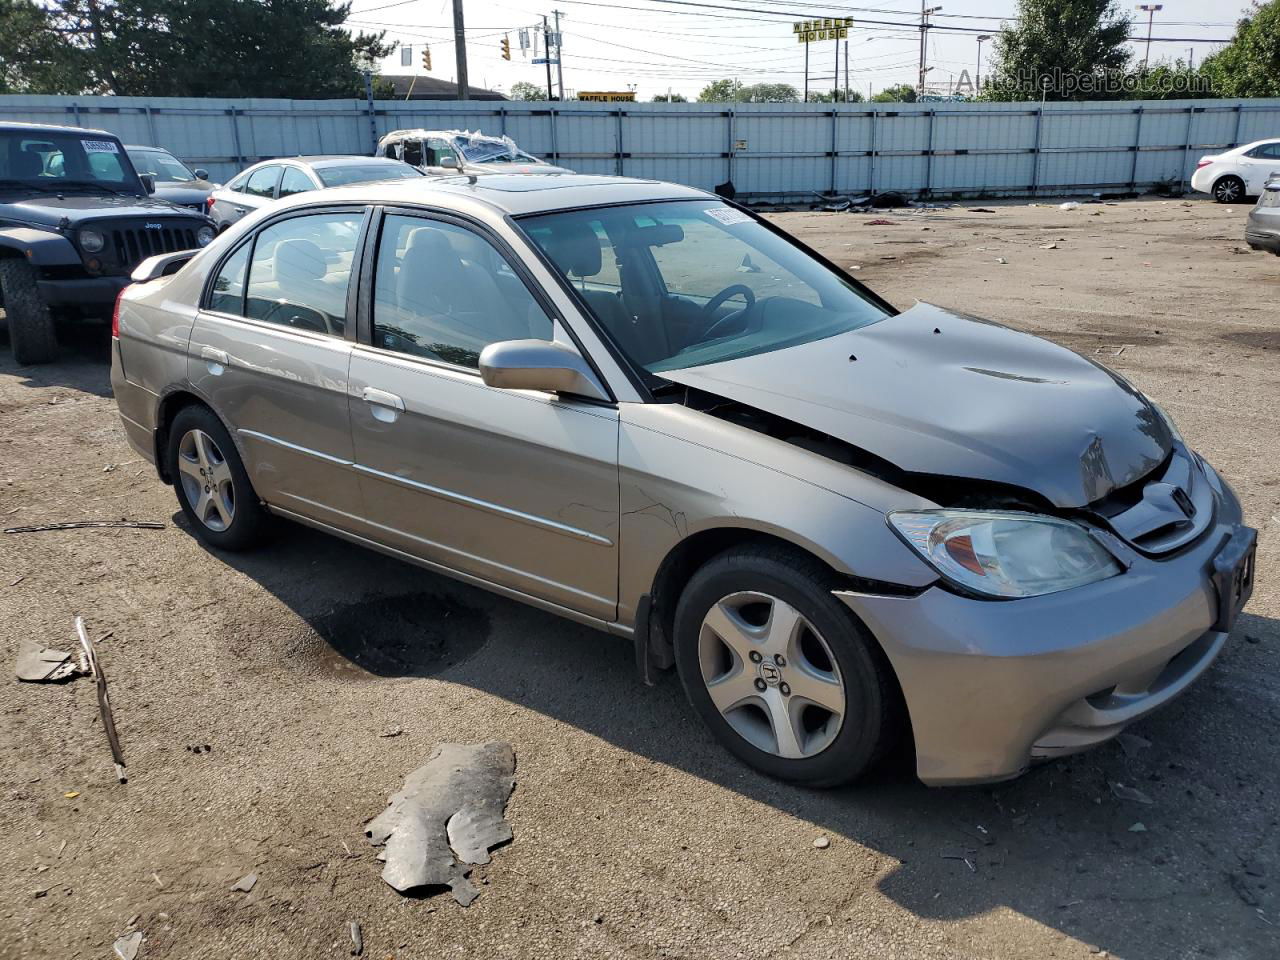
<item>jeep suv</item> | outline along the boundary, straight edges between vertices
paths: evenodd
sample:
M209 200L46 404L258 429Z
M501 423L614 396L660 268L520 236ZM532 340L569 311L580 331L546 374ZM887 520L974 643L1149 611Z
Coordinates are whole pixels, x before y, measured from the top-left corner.
M57 347L55 323L110 316L118 292L130 282L130 274L141 261L152 256L201 247L211 241L215 233L208 218L151 196L155 182L138 175L118 137L103 131L82 128L0 122L0 305L5 313L15 360L26 365L53 361Z

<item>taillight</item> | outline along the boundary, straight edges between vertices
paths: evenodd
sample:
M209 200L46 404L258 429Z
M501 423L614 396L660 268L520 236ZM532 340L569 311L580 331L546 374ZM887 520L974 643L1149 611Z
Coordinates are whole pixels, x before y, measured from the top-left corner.
M1201 159L1197 165L1197 170L1205 167L1211 165L1214 161L1206 159Z
M206 211L211 212L212 208L216 201L214 195L209 195L206 200Z
M120 312L122 299L124 294L128 287L126 286L118 292L113 309L111 324L111 336L118 340L120 333Z

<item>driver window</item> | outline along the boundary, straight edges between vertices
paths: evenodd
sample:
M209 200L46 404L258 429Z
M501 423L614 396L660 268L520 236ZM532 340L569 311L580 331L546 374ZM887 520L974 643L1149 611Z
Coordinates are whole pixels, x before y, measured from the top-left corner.
M821 306L817 291L763 254L755 251L744 254L742 246L732 235L702 219L663 217L661 223L678 225L683 231L683 239L677 242L649 247L668 293L705 303L722 290L727 276L734 273L736 281L752 290L758 299L774 296L782 296ZM647 219L638 223L641 228L658 223ZM733 302L741 305L741 297Z
M440 138L433 138L428 141L428 150L430 158L429 165L434 166L443 166L445 158L452 158L456 161L456 153L448 142Z
M403 149L402 158L404 162L414 166L418 166L423 164L423 157L422 142L415 140L403 141Z
M482 349L489 344L507 340L552 338L552 322L499 251L490 242L471 230L445 222L391 214L385 218L378 247L373 306L373 345L380 348L475 369Z
M344 336L348 284L363 217L361 213L351 212L293 217L266 227L257 236L248 273L246 315L257 320L335 336Z

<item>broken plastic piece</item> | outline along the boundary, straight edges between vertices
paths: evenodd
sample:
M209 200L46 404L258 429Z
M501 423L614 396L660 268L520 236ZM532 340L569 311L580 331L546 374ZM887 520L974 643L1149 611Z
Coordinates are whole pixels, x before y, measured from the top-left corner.
M350 921L348 927L349 934L352 944L351 955L356 956L360 956L363 951L363 943L361 925L355 921Z
M166 524L158 522L132 521L122 520L120 521L89 521L63 522L6 528L3 532L9 534L63 530L98 528L115 528L164 529Z
M97 661L95 650L87 635L82 617L76 616L75 627L82 649L83 658L88 666L88 670L95 679L100 712L112 755L119 783L126 783L125 761L114 722L105 675Z
M32 682L58 682L72 678L78 674L77 664L71 660L70 653L49 648L30 641L24 641L16 665L16 674L19 681Z
M402 789L391 797L387 808L366 825L366 833L373 846L385 845L384 881L401 892L428 886L448 886L459 903L467 907L480 893L467 878L470 864L489 863L489 850L512 839L511 827L504 819L504 808L514 786L515 756L509 743L491 742L478 745L439 744L423 766L409 774Z
M239 879L230 889L234 892L242 892L247 894L252 891L257 881L256 873L250 873Z
M1127 786L1121 783L1116 782L1112 782L1110 786L1114 795L1121 799L1149 805L1155 803L1149 796L1136 788Z
M116 940L113 946L113 952L121 960L135 960L144 936L141 931L135 931Z

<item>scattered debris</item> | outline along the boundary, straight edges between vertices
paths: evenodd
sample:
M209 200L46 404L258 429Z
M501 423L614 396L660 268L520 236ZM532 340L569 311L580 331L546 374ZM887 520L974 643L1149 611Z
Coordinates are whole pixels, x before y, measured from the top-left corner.
M78 665L72 660L70 653L42 646L32 641L24 641L21 647L16 666L16 673L18 680L26 682L60 682L71 679L79 675Z
M864 225L871 226L896 225L896 222L882 218L878 218L864 222Z
M1149 805L1155 803L1149 796L1136 788L1127 786L1118 782L1112 782L1110 785L1113 793L1117 798Z
M1257 895L1251 888L1245 877L1237 873L1228 873L1227 877L1229 884L1240 899L1247 905L1255 907L1259 906L1260 901Z
M1136 756L1141 750L1149 748L1152 745L1150 741L1138 735L1130 733L1120 733L1116 739L1116 741L1126 756L1131 757Z
M140 930L133 933L125 935L116 940L113 946L113 951L120 960L136 960L144 935Z
M247 894L252 891L257 882L257 878L256 873L249 873L238 880L231 888L231 892L242 892Z
M1122 355L1127 347L1127 345L1123 345L1114 352L1113 356L1118 357Z
M404 732L403 728L397 725L395 725L384 730L379 736L383 738L392 738L401 736Z
M515 755L509 743L489 742L477 745L439 743L424 765L407 775L403 788L391 797L385 810L366 825L366 834L372 846L385 846L384 881L400 892L428 886L449 886L457 903L467 907L480 893L468 879L469 865L490 863L489 849L512 840L511 826L504 819L504 807L514 787Z
M363 943L361 925L355 921L350 921L348 925L348 931L352 944L351 951L351 955L356 956L362 955L363 951Z
M87 635L82 617L76 616L75 627L88 669L96 681L97 697L104 728L112 754L118 780L121 784L126 782L125 762L115 725L107 688L105 675L97 661L94 647Z
M10 588L16 586L21 583L25 579L25 575L20 575L8 584Z
M1040 249L1049 250L1054 250L1059 248L1056 242L1049 242L1051 243L1044 244L1040 246Z
M813 841L814 848L821 850L829 848L830 844L830 840L825 836L820 836Z
M80 795L79 791L68 791L63 794L65 799L75 799Z
M896 192L885 192L872 197L870 201L870 206L879 209L909 206L909 202L904 194Z
M120 520L122 521L85 521L63 522L5 528L3 533L10 534L77 529L106 528L164 529L167 524L160 522Z
M972 872L976 873L976 868L972 861L962 854L942 854L941 859L958 860L963 862L970 870Z
M995 261L999 264L1008 264L1008 260L1003 257L997 257Z
M1135 833L1143 833L1148 831L1145 824L1140 821L1133 823L1128 829L1128 832Z
M1246 642L1250 644L1259 644L1261 638L1255 635L1246 635L1245 638Z
M985 208L980 207L976 208L969 208L968 212L975 213L993 214L997 212L989 208Z
M1059 205L1059 209L1066 211L1074 210L1079 208L1081 204L1075 201L1068 201Z

